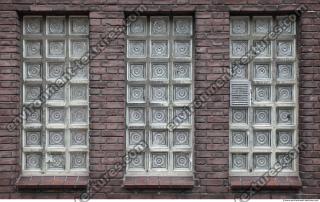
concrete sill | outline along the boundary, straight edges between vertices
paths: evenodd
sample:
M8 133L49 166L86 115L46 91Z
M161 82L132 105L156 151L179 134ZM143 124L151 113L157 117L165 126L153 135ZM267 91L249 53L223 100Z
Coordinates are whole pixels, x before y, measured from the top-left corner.
M145 188L156 189L164 189L168 188L173 189L189 189L193 188L194 184L194 180L193 177L172 177L152 176L126 176L124 180L123 187L127 188L128 189L137 189L142 188L147 189Z
M86 176L20 176L17 181L15 186L19 189L86 189L88 182L88 177Z
M285 177L281 176L277 177L265 177L265 178L257 176L258 177L246 176L233 176L231 177L230 178L230 183L231 189L250 189L251 187L264 189L298 189L302 187L301 179L297 176L289 176Z

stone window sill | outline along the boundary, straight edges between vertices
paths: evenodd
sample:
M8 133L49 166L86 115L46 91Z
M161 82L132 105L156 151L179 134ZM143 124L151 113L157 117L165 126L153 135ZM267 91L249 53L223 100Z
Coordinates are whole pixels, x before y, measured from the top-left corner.
M297 176L277 177L266 177L266 180L263 179L263 177L241 176L233 176L231 177L230 178L230 183L231 189L247 189L251 187L255 187L265 189L298 189L302 187L301 179ZM267 181L266 185L265 181Z
M172 177L152 176L126 176L124 180L123 187L130 189L148 188L153 189L164 189L168 188L173 189L189 189L193 188L194 184L194 180L193 177Z
M20 176L17 181L15 186L19 189L85 189L87 186L89 177L85 176Z

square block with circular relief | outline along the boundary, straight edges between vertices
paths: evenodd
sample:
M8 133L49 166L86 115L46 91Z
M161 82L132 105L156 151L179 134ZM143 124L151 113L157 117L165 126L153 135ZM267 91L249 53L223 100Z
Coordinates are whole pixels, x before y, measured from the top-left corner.
M25 79L28 80L36 80L34 79L40 80L42 79L43 67L42 63L40 62L25 62L24 65L24 70Z
M25 59L26 58L41 58L43 55L43 45L42 41L38 40L24 40L24 45L23 49Z
M75 58L81 58L86 56L89 50L89 43L87 39L72 39L74 40L70 40L70 57Z
M47 28L46 28L48 36L49 35L62 35L66 34L66 20L64 16L50 16L46 18L47 22L46 21Z
M192 158L191 154L187 152L174 152L173 155L174 162L173 167L174 165L174 170L191 170L192 161L191 157Z
M65 58L66 56L66 47L65 40L48 40L47 43L47 57L52 58Z
M150 131L150 139L151 145L149 146L157 148L162 147L168 147L169 141L168 131L166 130L156 130L154 129Z
M42 136L40 131L26 131L25 134L25 144L28 148L29 146L32 147L36 147L41 146L42 142Z
M168 86L166 85L152 85L154 86L150 86L150 101L154 103L164 103L168 102Z
M129 85L128 88L128 94L127 92L128 99L127 97L128 102L137 103L144 103L146 99L145 88L145 86L141 85Z
M142 62L140 63L129 63L127 66L127 79L131 81L144 80L146 79L146 64Z
M129 19L127 28L128 32L128 35L139 35L141 36L146 35L147 31L147 21L146 17L142 16L137 17L136 15L135 18L135 19L130 20Z
M65 132L62 130L49 130L48 133L48 146L51 147L64 147L65 145Z
M280 40L276 42L277 50L277 57L293 57L295 54L295 45L293 41L289 40Z
M168 153L162 152L154 152L156 153L151 153L151 160L150 158L151 168L153 170L167 170L168 168Z
M177 129L173 131L173 145L176 147L190 147L190 143L192 142L191 137L191 131L187 129Z
M230 33L233 35L245 35L249 34L250 28L249 30L250 25L249 22L249 18L247 17L233 16L230 21Z
M191 36L193 32L193 27L192 18L188 16L184 17L183 16L179 17L174 17L173 20L173 31L174 35L179 36Z
M174 62L173 65L173 75L174 79L181 80L191 80L192 78L192 74L191 67L192 69L192 64L188 62Z
M232 170L247 170L248 168L248 155L246 154L232 154L231 158L232 158L231 162Z
M258 108L258 107L254 109L254 123L259 125L259 124L263 125L267 125L271 124L271 108L264 108L266 107Z
M128 124L131 125L129 124L136 125L134 124L143 125L145 124L145 109L143 108L134 107L130 107L129 109L128 107Z
M248 136L246 131L235 130L233 131L232 132L232 147L247 147L248 145Z
M145 141L145 130L141 129L131 129L128 131L129 145L133 146L136 145L137 145L143 141Z
M70 168L73 169L86 169L87 165L87 153L85 152L71 152L70 155Z
M42 16L27 16L23 17L23 33L26 35L37 35L42 34L43 30L42 24L43 22Z
M25 169L28 170L41 170L42 166L42 163L43 157L41 153L25 153L24 157L25 159Z
M231 41L231 56L234 57L241 57L246 56L246 54L248 51L248 41L243 40L239 41L237 40L233 40L235 41Z
M86 146L88 143L88 131L85 129L72 129L70 132L71 137L70 138L70 145L73 146Z
M169 34L170 25L169 18L170 17L164 16L151 16L150 19L150 31L152 36L165 36Z
M88 108L84 106L74 106L70 107L70 123L73 124L87 124L88 122Z
M294 134L292 130L278 130L276 134L278 135L276 136L277 142L277 146L280 147L292 147L293 141L293 136Z
M255 153L254 155L253 153L254 169L255 170L264 170L266 171L270 169L271 165L271 159L270 154L266 153Z
M272 27L272 19L273 18L264 16L262 17L258 16L253 18L253 33L256 34L261 35L265 35L269 33L271 31Z
M131 58L142 58L146 57L146 41L142 40L130 40L132 41L128 41L128 50L127 57Z
M69 28L70 34L75 35L88 35L89 33L89 18L86 16L72 16L70 17L69 18Z
M164 62L152 62L151 65L151 70L150 77L151 75L151 80L168 80L169 78L169 67L168 63Z
M277 79L280 80L290 80L294 78L293 73L294 75L294 65L291 63L281 63L277 64Z
M174 57L179 58L188 58L192 57L192 42L187 40L175 40L174 43Z

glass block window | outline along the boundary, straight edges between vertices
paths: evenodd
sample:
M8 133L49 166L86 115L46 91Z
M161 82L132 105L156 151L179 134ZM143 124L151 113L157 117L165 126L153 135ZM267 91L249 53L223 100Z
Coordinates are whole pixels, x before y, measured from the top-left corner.
M88 95L88 66L78 60L87 53L89 49L89 42L88 38L89 30L89 22L87 16L23 16L23 63L23 109L26 116L23 123L22 138L23 149L22 150L22 160L23 174L28 175L86 175L88 170L88 122L89 116ZM79 63L81 67L78 71L74 72L79 66Z
M298 70L296 52L296 41L295 22L290 21L286 16L232 16L230 20L230 54L231 62L230 105L230 169L230 175L261 175L265 172L274 167L277 161L297 145L298 95L297 74ZM279 175L291 175L297 172L297 160L293 159L292 163L282 169ZM271 40L263 40L270 32L275 30L278 25L284 29L278 36ZM288 23L284 25L286 18Z
M127 175L185 175L191 174L192 168L192 136L193 132L192 125L193 120L192 115L185 118L183 123L173 130L169 130L167 124L173 120L175 116L182 116L186 114L184 107L188 106L192 101L193 95L193 26L193 17L185 16L141 16L134 22L128 24L127 35L127 87L126 110L126 128L127 150L133 149L134 145L141 141L145 141L149 147L147 151L139 155L128 164L127 169Z

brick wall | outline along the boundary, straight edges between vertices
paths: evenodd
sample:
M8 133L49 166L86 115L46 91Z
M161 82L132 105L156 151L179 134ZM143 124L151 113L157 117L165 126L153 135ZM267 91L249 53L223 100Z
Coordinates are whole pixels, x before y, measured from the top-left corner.
M124 25L125 13L142 4L148 13L165 12L182 12L194 13L195 19L195 92L198 96L229 68L229 16L231 11L256 12L291 12L302 3L306 4L309 8L309 12L303 13L299 20L298 27L298 46L300 70L300 83L299 96L300 108L299 115L300 141L307 143L307 147L300 154L300 175L303 187L298 191L268 190L262 191L254 197L259 198L320 198L320 104L320 67L320 18L316 16L320 9L320 2L312 0L160 0L35 0L0 0L0 120L0 198L73 198L75 194L67 192L52 192L21 191L16 189L15 182L19 174L20 150L20 128L8 133L5 125L19 113L21 87L20 40L20 17L25 13L35 13L40 12L53 13L57 11L90 13L90 43L93 48L99 39L112 28L108 25ZM196 184L194 188L188 190L158 189L128 190L122 187L124 173L120 173L109 181L93 198L233 198L237 192L230 189L228 171L229 84L227 82L224 87L215 93L206 104L195 112L195 145L194 149L195 161L195 174ZM111 42L105 50L90 61L90 183L97 183L106 169L111 168L117 162L121 162L121 158L124 154L125 140L125 35L121 34L117 39Z

